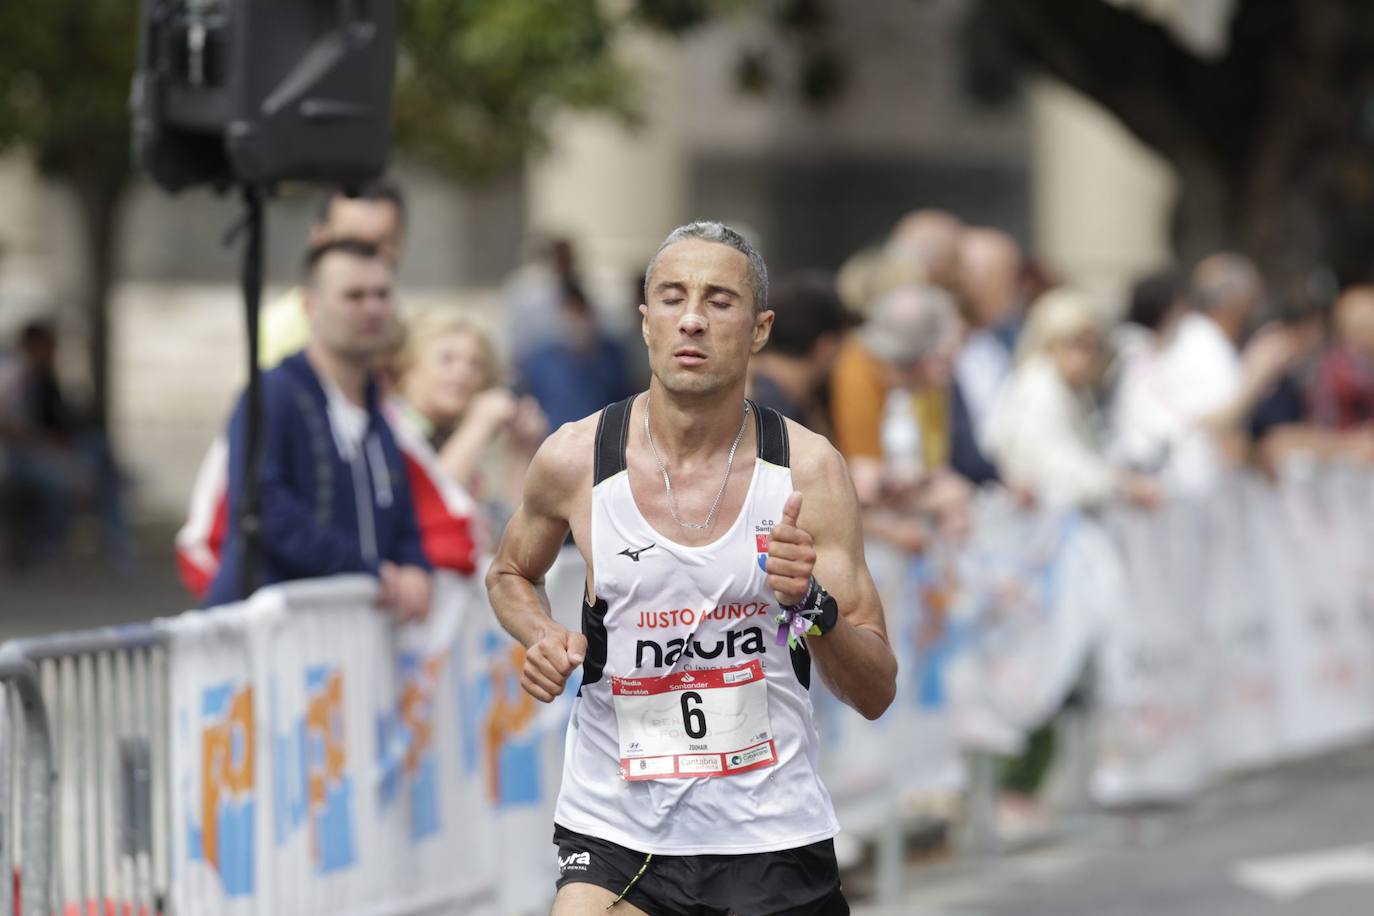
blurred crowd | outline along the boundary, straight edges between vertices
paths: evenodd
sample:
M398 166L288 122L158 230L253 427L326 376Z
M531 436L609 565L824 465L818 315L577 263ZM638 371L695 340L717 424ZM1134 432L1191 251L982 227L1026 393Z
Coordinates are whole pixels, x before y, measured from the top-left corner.
M1351 286L1333 304L1274 302L1257 267L1241 255L1222 251L1202 259L1189 271L1170 270L1139 278L1122 304L1058 282L1026 255L1011 236L994 228L965 226L949 213L919 210L900 220L882 246L854 255L841 270L831 293L859 325L816 352L831 355L812 396L814 410L828 412L829 431L848 460L862 501L873 509L872 533L918 548L935 526L960 524L959 504L978 486L1002 484L1023 500L1090 509L1117 498L1149 509L1165 498L1203 495L1226 468L1251 463L1272 473L1283 454L1300 451L1374 462L1374 287ZM774 305L785 316L790 303L780 298Z
M1374 286L1350 285L1333 301L1288 302L1271 295L1258 268L1239 253L1218 252L1189 267L1142 276L1120 303L1058 282L1004 230L966 224L950 213L926 209L903 216L877 245L853 254L836 274L813 270L775 278L771 306L779 314L770 341L751 366L750 396L829 436L848 462L870 535L918 552L936 536L959 536L978 487L1005 486L1024 502L1091 508L1117 498L1148 508L1169 497L1204 494L1227 466L1250 464L1271 472L1293 452L1374 462ZM586 289L572 240L551 239L506 284L497 336L454 309L403 312L394 285L404 260L407 204L400 187L382 182L353 197L326 195L310 230L301 282L264 307L262 369L296 366L321 412L279 417L280 405L268 403L267 441L328 427L343 456L367 447L373 420L411 463L406 483L423 490L417 522L439 564L468 571L519 502L524 468L546 433L648 385L647 363L637 325L613 331ZM112 544L121 542L120 479L96 426L82 419L65 398L56 373L57 336L51 324L25 325L0 371L0 513L12 562L40 556L62 542L74 516L83 509L101 519ZM178 550L187 581L203 597L219 573L235 519L226 511L231 453L242 450L232 424L207 457ZM355 474L348 460L335 469L313 458L316 474L286 466L283 478L298 490L307 477L321 490ZM321 498L302 494L318 519L364 509L355 494L324 514ZM291 402L299 390L288 385L278 397ZM296 570L319 573L318 564L304 561Z

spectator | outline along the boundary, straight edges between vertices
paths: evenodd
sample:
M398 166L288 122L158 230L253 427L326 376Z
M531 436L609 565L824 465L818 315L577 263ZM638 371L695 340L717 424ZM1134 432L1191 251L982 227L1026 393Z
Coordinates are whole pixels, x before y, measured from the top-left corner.
M355 197L336 190L324 196L309 233L309 246L319 246L336 239L349 239L371 243L394 269L399 266L402 254L406 216L405 197L398 185L385 182L366 185ZM306 345L311 328L303 309L303 289L297 286L265 304L261 318L259 363L264 369L271 368Z
M912 286L895 289L879 299L862 327L843 343L831 377L831 409L837 447L846 458L860 499L867 510L864 521L869 532L909 549L921 549L928 538L918 512L934 513L942 525L957 525L967 504L968 486L949 471L950 442L949 388L952 363L962 328L951 296L935 286Z
M307 257L303 307L311 329L306 349L288 358L262 378L261 563L256 585L349 572L368 572L380 578L380 601L406 620L425 616L430 600L429 563L421 546L403 460L379 409L378 392L368 369L376 354L386 346L393 316L392 268L376 246L351 240L334 240L312 248ZM243 557L237 512L230 512L222 562L208 593L209 604L221 604L238 598ZM247 474L245 447L245 406L242 398L229 426L229 506L240 506Z
M1169 402L1162 355L1189 306L1187 276L1178 271L1166 269L1141 279L1133 286L1125 323L1112 333L1114 357L1110 372L1111 388L1109 434L1109 450L1115 463L1143 472L1158 473L1164 471L1174 451L1189 433L1182 414Z
M1118 494L1142 505L1151 506L1159 499L1155 480L1129 471L1118 471L1108 460L1097 427L1092 393L1101 373L1103 325L1099 312L1081 292L1060 288L1043 295L1031 309L1029 322L1018 350L1016 368L988 418L983 446L1009 484L1023 488L1051 503L1093 507Z
M556 237L548 241L536 255L514 273L502 291L503 307L510 358L515 365L522 365L534 351L563 340L566 315L565 300L569 289L582 289L575 244L569 239ZM642 288L634 298L636 305L642 300Z
M1020 248L1008 234L996 229L972 228L963 233L958 246L958 288L970 332L959 353L955 366L955 378L967 408L974 436L981 437L991 407L1011 369L1013 353L1022 318L1021 286L1024 262Z
M957 252L963 225L958 218L946 212L932 209L920 209L907 214L892 229L882 245L864 249L850 256L841 267L836 278L837 291L842 301L851 312L862 315L884 294L902 286L929 284L953 291L957 282Z
M633 393L624 350L616 340L600 328L593 308L579 285L570 280L561 290L561 335L535 347L518 363L520 386L532 394L547 417L551 428L585 417Z
M1310 370L1312 360L1319 354L1326 337L1326 318L1323 310L1318 307L1290 309L1280 316L1280 324L1288 338L1289 369L1281 374L1257 402L1248 419L1248 432L1253 442L1260 443L1280 428L1307 426L1308 417L1308 383L1300 375L1299 367L1305 365Z
M765 348L751 360L751 397L761 404L776 409L785 416L814 430L825 432L829 429L824 396L824 387L840 348L845 329L852 324L853 318L839 299L832 276L821 272L805 272L782 278L770 291L769 307L787 319L775 323Z
M474 550L492 546L487 523L501 523L519 502L525 467L547 432L547 422L532 397L519 398L500 384L496 355L486 335L458 315L435 310L417 315L407 325L406 340L395 360L396 392L387 403L387 415L407 460L417 517L427 553L436 566L472 573ZM498 451L499 490L488 485L483 464Z
M107 556L119 567L128 560L127 534L122 507L121 478L102 432L82 420L65 395L57 372L58 338L53 326L37 320L22 327L18 342L18 359L0 383L0 515L9 530L13 563L18 567L59 554L76 511L85 505L97 509L102 524Z
M949 454L948 384L961 326L951 298L943 291L933 286L907 286L881 296L862 327L841 346L831 378L831 412L835 425L836 446L848 461L862 503L877 504L885 487L904 489L911 483L896 484L893 473L907 478L946 466ZM914 472L886 467L883 428L889 400L905 401L916 423L917 440L909 450Z
M1335 312L1336 342L1320 361L1311 395L1312 416L1316 423L1326 428L1347 431L1374 426L1374 286L1360 285L1348 288L1337 301Z
M962 222L952 214L939 210L926 208L913 211L902 218L893 228L884 249L884 255L887 260L908 264L915 269L915 276L904 278L904 282L925 282L953 292L959 281L961 244L966 231Z
M1191 310L1182 316L1160 354L1156 388L1159 401L1176 422L1162 443L1163 476L1173 490L1194 494L1210 489L1224 463L1237 461L1248 452L1249 440L1245 426L1256 404L1295 360L1294 338L1279 326L1264 326L1240 348L1250 322L1262 304L1265 292L1259 273L1249 260L1237 254L1221 253L1204 258L1193 271L1190 282Z

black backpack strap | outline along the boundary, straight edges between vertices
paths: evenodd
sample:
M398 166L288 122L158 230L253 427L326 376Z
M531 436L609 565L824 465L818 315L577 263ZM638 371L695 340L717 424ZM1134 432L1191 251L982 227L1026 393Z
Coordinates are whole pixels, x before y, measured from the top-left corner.
M762 460L779 467L790 467L790 446L785 418L773 408L761 406L751 400L749 403L755 415L757 439L757 455Z
M631 411L636 395L610 405L603 409L597 424L594 464L594 486L626 469L626 449Z

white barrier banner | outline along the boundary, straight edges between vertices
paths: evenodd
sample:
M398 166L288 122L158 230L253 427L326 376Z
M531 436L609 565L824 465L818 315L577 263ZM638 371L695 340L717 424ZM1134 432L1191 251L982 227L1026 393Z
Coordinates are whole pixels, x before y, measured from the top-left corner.
M900 665L898 699L879 723L868 723L812 681L823 774L847 831L863 835L893 816L895 798L962 787L961 748L1014 754L1028 732L1056 714L1095 647L1099 750L1092 786L1098 801L1113 804L1186 799L1218 772L1327 749L1374 733L1374 495L1374 479L1366 472L1297 468L1277 488L1256 478L1234 478L1205 507L1174 501L1154 513L1112 509L1100 523L1078 515L1021 509L1000 495L980 500L972 536L963 544L937 544L918 557L870 544L869 559ZM566 730L578 685L576 673L559 702L539 705L518 685L524 650L498 626L480 581L439 574L433 614L424 625L402 627L372 606L376 583L361 577L302 582L263 590L247 603L165 621L170 637L173 900L178 911L212 916L437 912L520 914L546 910L558 872L551 833ZM555 618L578 631L586 571L575 549L566 549L546 579Z
M567 721L578 683L555 705L538 704L518 686L524 650L498 627L479 582L436 575L434 612L424 625L399 627L373 607L376 583L362 576L310 581L261 590L248 603L170 619L173 744L174 897L181 912L224 914L400 913L427 910L512 914L546 909L557 874L551 827ZM576 553L560 559L556 600L574 606L564 616L577 619L583 574Z
M1209 652L1206 669L1209 725L1205 735L1208 765L1219 772L1260 766L1275 763L1283 755L1277 705L1279 681L1271 571L1255 561L1259 526L1265 524L1264 503L1274 499L1267 484L1249 476L1223 480L1202 523L1207 524L1210 574L1199 604Z
M372 744L365 726L373 680L369 669L387 637L384 619L371 608L376 589L365 577L342 577L336 580L285 586L255 598L254 604L281 601L282 613L259 616L254 625L262 731L271 765L264 771L264 817L269 821L271 837L269 882L260 895L274 912L347 912L357 902L385 892L384 878L363 866L374 859L381 838L369 826L366 765Z
M239 604L203 614L185 614L167 623L171 631L170 661L171 769L173 785L171 852L174 909L178 912L222 916L257 913L270 865L258 851L268 848L268 821L264 814L266 750L261 739L260 687L255 680L249 621L274 611Z
M1359 585L1346 558L1349 545L1339 543L1331 517L1342 510L1325 502L1316 469L1301 463L1284 467L1276 499L1263 502L1267 516L1257 524L1259 557L1269 571L1273 597L1279 673L1279 713L1285 754L1292 756L1317 753L1351 743L1369 732L1374 701L1374 650L1360 606Z
M1199 511L1186 504L1172 503L1152 513L1124 509L1109 515L1109 529L1125 563L1127 603L1108 625L1098 652L1097 695L1099 746L1091 792L1098 801L1108 805L1179 800L1198 790L1207 778L1204 707L1208 661L1200 610L1205 559Z

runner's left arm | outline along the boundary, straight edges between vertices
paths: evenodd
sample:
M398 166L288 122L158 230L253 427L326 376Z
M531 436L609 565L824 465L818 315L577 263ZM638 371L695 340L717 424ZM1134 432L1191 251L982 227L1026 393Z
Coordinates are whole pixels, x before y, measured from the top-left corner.
M503 627L527 648L520 680L525 691L542 702L551 702L562 693L570 673L585 660L586 640L582 634L569 631L553 619L544 587L544 575L555 561L569 528L569 504L581 495L579 484L582 477L590 478L590 459L583 464L570 461L568 455L592 455L578 424L567 424L547 439L536 454L526 478L524 501L507 525L485 581L493 610Z
M801 599L812 576L838 602L838 624L824 636L812 636L805 641L821 676L835 695L870 719L877 719L895 698L897 664L888 639L881 602L864 557L861 512L854 485L838 452L825 440L789 423L794 444L793 481L800 494L794 493L783 519L770 537L769 582L783 604ZM800 498L799 514L791 511Z

